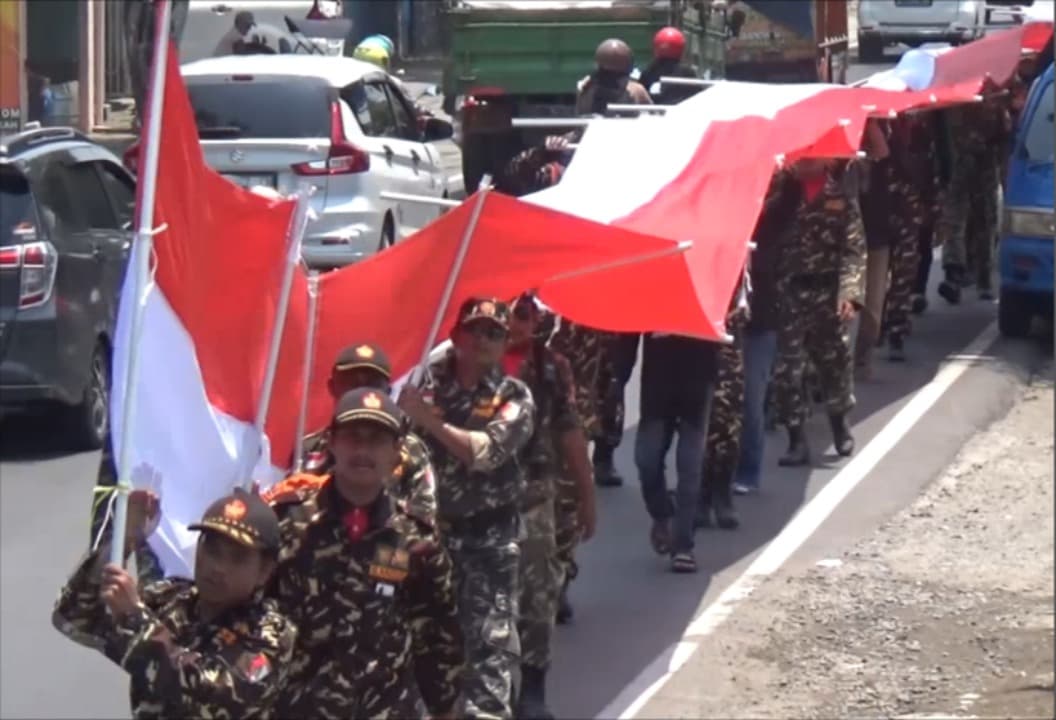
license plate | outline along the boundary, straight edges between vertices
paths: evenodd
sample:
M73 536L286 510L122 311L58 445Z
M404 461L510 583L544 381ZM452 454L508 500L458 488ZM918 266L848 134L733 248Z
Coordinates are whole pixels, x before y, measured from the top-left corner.
M927 7L932 5L932 0L895 0L895 5L898 6L921 7Z
M275 174L260 174L226 173L222 175L227 179L247 189L257 186L263 186L276 189L276 178Z

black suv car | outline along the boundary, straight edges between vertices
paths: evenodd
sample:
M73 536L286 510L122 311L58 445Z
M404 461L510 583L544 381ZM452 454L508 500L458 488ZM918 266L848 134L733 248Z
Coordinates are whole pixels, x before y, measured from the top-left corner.
M57 412L61 425L55 428L80 449L97 449L107 436L112 341L119 295L131 245L136 182L114 154L70 128L39 128L0 138L0 415L41 410Z

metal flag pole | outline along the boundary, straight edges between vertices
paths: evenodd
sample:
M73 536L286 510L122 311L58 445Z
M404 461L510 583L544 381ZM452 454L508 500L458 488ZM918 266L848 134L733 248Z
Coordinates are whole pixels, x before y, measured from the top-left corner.
M300 264L301 246L308 221L311 191L304 189L299 192L289 232L289 251L279 296L276 306L276 314L270 343L265 375L257 408L249 450L242 465L243 470L242 475L238 480L246 490L251 490L254 482L253 469L260 455L263 446L262 439L274 386L283 335L295 271Z
M131 433L136 421L136 408L139 354L137 349L141 335L146 298L152 287L150 276L150 263L153 247L155 198L160 148L160 135L167 63L171 9L169 0L156 0L153 63L147 119L147 137L143 147L144 159L140 180L142 184L138 217L135 257L136 261L130 272L134 272L129 348L123 381L125 393L121 416L121 432L115 507L110 559L111 564L124 566L124 543L127 523L128 495L131 489Z
M303 468L304 447L303 442L305 433L310 393L311 372L315 356L315 336L318 319L317 315L319 272L311 271L307 280L308 303L308 323L304 367L302 374L302 394L296 430L295 445L296 453L293 468L295 472L300 472Z
M440 333L442 323L453 294L460 273L488 194L491 189L492 176L484 175L479 183L476 202L462 236L461 241L434 316L420 362L414 371L410 381L413 386L419 386L427 369L432 350Z

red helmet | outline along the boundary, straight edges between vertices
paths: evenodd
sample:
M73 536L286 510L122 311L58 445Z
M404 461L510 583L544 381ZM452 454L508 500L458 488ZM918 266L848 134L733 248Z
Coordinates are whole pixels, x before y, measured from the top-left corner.
M683 55L685 47L685 38L683 33L675 27L665 27L658 31L654 37L653 42L653 47L654 57L658 59L669 59L680 60Z

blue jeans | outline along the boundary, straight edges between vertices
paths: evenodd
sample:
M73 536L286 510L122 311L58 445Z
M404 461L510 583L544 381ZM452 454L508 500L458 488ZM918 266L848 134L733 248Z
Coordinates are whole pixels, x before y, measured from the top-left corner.
M648 513L654 521L673 520L673 552L688 552L694 549L694 525L701 488L701 474L705 457L711 401L710 391L698 417L667 418L653 417L641 419L637 430L635 450L635 460L639 474L642 494ZM668 492L665 471L665 457L672 443L677 428L678 434L676 453L677 484L674 505Z
M758 331L747 330L743 339L744 365L745 369L744 408L739 461L734 482L755 489L759 487L762 462L765 449L765 397L777 351L777 332L768 330Z

